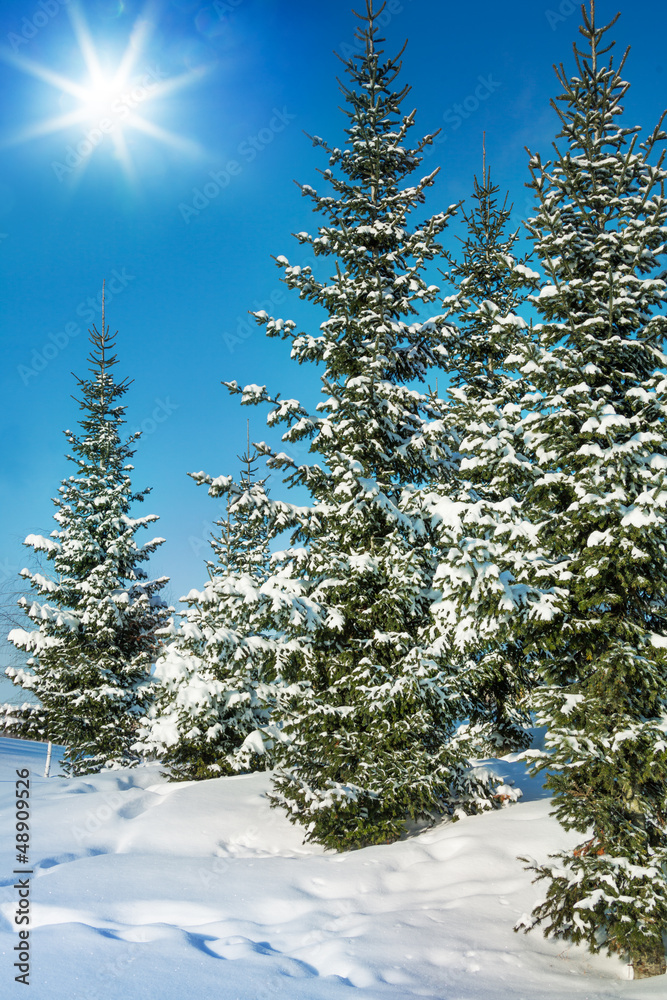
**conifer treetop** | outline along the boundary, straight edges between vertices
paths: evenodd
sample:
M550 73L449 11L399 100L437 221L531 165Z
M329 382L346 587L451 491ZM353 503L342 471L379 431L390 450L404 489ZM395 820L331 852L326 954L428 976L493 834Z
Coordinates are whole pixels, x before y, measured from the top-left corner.
M574 43L576 72L569 77L562 65L554 68L563 91L552 103L561 125L556 139L566 139L568 148L562 149L554 141L555 161L543 162L539 154L529 152L531 181L526 185L534 191L538 205L537 215L525 223L548 281L534 301L546 320L545 345L553 349L566 337L566 343L579 350L596 352L600 335L610 340L638 338L658 352L665 334L665 318L653 314L653 308L664 300L665 284L657 270L667 234L665 226L665 147L660 149L655 163L648 160L667 137L662 128L664 113L646 139L640 142L641 126L626 127L615 120L623 113L622 101L630 85L621 78L629 48L615 67L612 42L605 37L618 18L599 28L595 20L595 7L592 3L589 11L582 7L584 23L579 30L589 46ZM597 316L590 317L591 304L597 300L600 305ZM660 359L655 352L648 365Z
M101 405L106 400L104 391L108 370L119 361L113 352L118 331L109 336L109 327L106 323L105 302L105 281L103 279L101 333L94 324L88 331L92 349L87 359L91 366L89 370L100 384L101 393L100 398ZM126 378L116 385L124 391L134 381ZM77 377L78 384L83 385L83 380Z
M26 670L13 670L10 674L15 683L32 690L41 702L26 722L29 732L66 745L65 768L77 774L105 767L137 764L140 756L132 749L137 721L152 698L151 664L160 645L156 635L169 612L160 594L168 578L150 579L142 565L165 540L157 537L140 545L135 535L158 519L156 515L131 517L132 502L143 500L150 489L134 492L130 478L132 447L139 434L121 437L125 406L114 405L127 389L128 379L115 383L112 370L117 361L103 308L101 331L92 326L89 377L76 379L80 392L79 432L65 431L71 453L65 457L75 465L75 473L64 479L54 500L56 528L48 539L29 534L24 544L44 553L52 565L51 577L25 569L22 573L41 600L20 600L34 627L30 630L16 629L8 636L15 645L31 654Z
M414 181L429 135L414 147L407 142L416 113L402 114L401 105L410 89L397 84L402 59L385 57L376 19L381 11L367 1L358 34L363 50L345 61L345 145L341 149L313 136L329 156L325 195L304 184L300 188L323 218L316 235L296 233L299 244L310 246L323 267L292 266L284 255L275 258L288 286L322 309L326 317L314 333L297 332L295 323L256 312L268 335L290 339L292 360L320 362L322 396L312 415L298 401L269 395L264 386L227 384L247 404L270 403L269 425L288 424L284 442L307 440L322 462L299 466L286 482L307 487L313 500L308 507L292 506L294 525L289 548L273 556L273 574L262 589L293 601L284 626L285 679L300 686L285 729L290 749L277 751L284 769L277 780L275 800L308 828L308 838L339 848L379 842L401 835L408 817L433 817L460 807L472 812L492 805L492 790L482 780L468 780L468 759L453 739L460 699L447 693L448 663L434 655L426 629L434 596L435 547L428 520L416 499L418 488L448 474L453 464L449 431L444 427L441 401L420 387L444 361L453 330L447 315L425 311L439 296L439 288L426 282L426 267L442 253L438 238L456 208L412 221L438 171ZM267 450L269 468L295 468L289 457Z
M385 58L376 18L383 10L368 2L357 32L364 50L343 61L349 80L339 85L345 98L346 140L344 147L333 146L317 135L310 138L329 155L329 167L320 172L332 193L322 194L306 183L298 185L323 217L316 236L304 231L294 234L300 245L307 245L331 267L328 278L315 274L312 266L293 266L283 254L275 258L287 286L328 314L316 333L299 332L293 320L272 317L262 310L253 314L269 335L291 340L294 359L324 364L322 400L312 414L296 400L284 400L260 386L224 383L247 404L270 403L269 425L288 424L283 440L293 442L307 439L338 475L374 477L379 469L387 470L386 454L393 453L393 473L381 476L383 491L391 481L421 479L419 470L427 453L437 464L445 457L442 445L424 441L424 422L440 419L431 395L417 393L409 383L425 381L430 369L441 363L452 327L441 314L417 321L420 310L437 299L439 288L424 281L424 270L442 251L437 239L458 206L437 213L424 221L410 224L407 217L425 201L425 190L433 183L437 170L411 184L407 179L419 166L423 147L433 139L429 135L412 148L405 143L416 113L401 114L401 105L410 87L395 89L401 58ZM325 492L331 479L318 464L296 466L290 457L261 444L270 468L291 470L289 481ZM358 436L352 429L365 422L371 413L382 414L378 434ZM346 446L342 449L331 429L334 412L337 424L349 416Z
M113 335L109 335L109 327L106 323L105 300L105 281L103 279L101 331L98 330L95 324L88 331L92 349L87 359L90 365L89 369L94 381L99 387L99 404L103 409L105 404L124 393L134 381L126 378L115 384L110 369L119 362L117 356L114 352L116 344L117 330ZM78 385L83 388L89 384L90 380L82 379L73 373ZM116 391L110 396L108 391L112 386Z

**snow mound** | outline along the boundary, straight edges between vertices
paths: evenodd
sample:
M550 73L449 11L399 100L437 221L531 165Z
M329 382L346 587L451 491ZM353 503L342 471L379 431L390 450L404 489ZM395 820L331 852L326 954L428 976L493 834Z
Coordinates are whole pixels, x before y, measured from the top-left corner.
M664 997L665 979L625 983L622 962L543 939L539 932L516 934L512 928L523 912L530 912L538 894L516 856L524 853L539 858L575 843L579 835L565 834L549 815L549 803L538 784L527 779L520 754L493 763L500 776L523 787L522 802L493 813L442 824L394 844L335 854L302 842L302 831L269 805L270 774L256 774L198 782L167 783L157 765L72 779L43 777L45 745L2 739L0 743L2 829L13 830L15 768L28 766L32 773L31 1000L179 1000L190 995L209 1000L398 1000L602 1000ZM1 846L4 876L0 890L0 930L6 980L10 975L17 898L12 871L17 866L9 835Z

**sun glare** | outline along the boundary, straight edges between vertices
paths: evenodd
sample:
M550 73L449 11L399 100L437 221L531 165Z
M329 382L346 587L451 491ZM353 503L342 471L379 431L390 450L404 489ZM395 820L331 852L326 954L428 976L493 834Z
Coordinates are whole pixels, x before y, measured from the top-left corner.
M24 72L60 91L62 113L28 126L2 145L14 145L35 138L80 126L81 138L70 146L82 162L88 162L91 151L111 140L116 156L129 176L133 172L126 141L127 130L132 129L186 154L197 155L201 153L199 145L157 124L147 116L148 105L200 80L206 69L190 70L171 78L159 66L148 58L147 50L154 21L147 13L135 23L126 48L119 62L110 72L102 63L100 52L96 48L80 9L72 3L67 8L86 71L83 80L70 79L19 54L2 51L3 57Z
M92 116L96 116L113 111L113 105L116 100L122 98L121 88L112 80L101 79L97 81L91 81L90 85L86 88L86 96L84 105L88 112Z

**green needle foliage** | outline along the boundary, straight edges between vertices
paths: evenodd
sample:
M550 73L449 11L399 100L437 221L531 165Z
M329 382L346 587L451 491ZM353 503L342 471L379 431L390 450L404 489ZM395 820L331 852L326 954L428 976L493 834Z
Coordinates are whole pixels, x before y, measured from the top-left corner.
M666 829L667 748L662 723L667 695L666 549L667 377L664 259L667 227L662 123L641 143L638 128L621 125L622 102L628 88L621 76L628 52L615 67L607 34L615 22L598 28L593 3L583 11L582 42L575 46L576 73L568 78L562 66L557 72L563 91L554 103L561 125L553 163L533 155L530 165L538 212L528 225L546 279L535 302L541 317L537 344L526 352L523 368L536 390L523 426L524 442L540 473L525 500L551 563L536 576L551 599L551 615L529 623L528 633L543 682L537 695L538 721L548 726L548 755L537 763L553 793L554 812L563 826L587 836L572 854L564 852L534 869L547 883L546 899L534 910L533 921L545 923L545 933L630 957L637 971L664 968L663 933L667 930Z
M191 474L197 483L207 485L211 496L227 498L226 515L215 523L218 529L211 539L214 558L207 562L208 579L202 590L191 590L183 599L188 606L178 627L171 625L166 631L171 639L156 665L156 677L160 683L154 708L142 729L140 746L168 766L170 775L183 780L198 780L271 767L272 735L268 727L276 699L273 600L263 587L269 573L269 503L264 480L255 480L257 456L249 451L241 457L244 467L238 484L225 475L214 479L204 473Z
M530 595L519 581L528 560L535 560L533 533L521 523L520 503L533 475L532 465L523 454L519 430L524 382L515 371L521 348L531 334L519 313L530 290L537 289L539 276L516 254L517 232L507 232L512 207L498 200L498 190L485 166L482 183L475 178L471 210L462 212L466 230L458 255L445 254L455 291L444 302L459 331L448 344L447 369L450 386L443 420L459 443L459 474L428 490L428 503L433 512L441 558L435 580L442 594L433 610L436 623L431 634L458 665L458 680L467 705L471 736L479 755L495 755L525 748L529 741L526 696L531 685L526 651L516 622Z
M440 406L430 393L414 388L444 359L451 330L445 316L418 319L420 310L437 299L438 287L425 284L424 269L442 253L437 240L452 214L453 208L414 226L408 218L422 203L436 173L410 183L430 136L413 148L405 145L415 117L400 110L409 88L395 89L401 58L385 58L376 22L383 9L374 10L369 0L359 28L360 54L343 61L349 83L341 84L348 121L345 148L331 147L318 136L313 141L329 155L329 166L322 174L331 194L301 187L323 219L316 236L300 232L296 238L332 269L327 280L278 256L287 285L327 314L317 334L297 333L294 322L256 314L269 335L289 339L294 360L321 364L323 397L313 416L297 402L269 396L264 387L228 385L248 403L271 402L270 425L287 423L284 441L306 440L323 461L296 466L287 455L270 455L269 465L288 470L288 483L310 490L312 505L285 511L283 525L295 527L292 546L276 558L275 588L294 596L295 609L286 622L284 646L291 651L291 681L298 691L289 707L273 801L306 827L307 837L336 850L395 840L410 820L429 821L460 808L472 812L495 805L493 781L470 770L464 747L453 738L463 710L445 657L434 655L428 632L437 551L428 513L420 509L416 489L453 471L455 462L443 429Z
M81 400L80 434L65 431L71 452L67 457L76 467L76 473L63 481L55 500L57 529L47 538L30 534L24 543L44 555L54 568L50 576L26 570L22 572L40 599L19 601L36 628L11 630L9 640L30 654L27 669L7 668L14 683L36 694L40 705L23 713L16 723L21 735L65 745L64 767L70 774L92 773L104 767L133 766L141 757L132 747L140 720L150 702L153 684L149 675L160 645L155 632L166 624L169 610L159 595L168 578L150 581L142 565L163 541L160 537L138 546L135 534L158 519L155 514L136 519L129 514L133 503L143 501L149 490L133 492L129 474L133 467L129 462L138 433L123 442L120 436L125 407L115 404L128 389L127 381L115 382L111 370L118 361L113 354L115 336L110 336L102 313L102 332L91 329L91 378L77 379Z

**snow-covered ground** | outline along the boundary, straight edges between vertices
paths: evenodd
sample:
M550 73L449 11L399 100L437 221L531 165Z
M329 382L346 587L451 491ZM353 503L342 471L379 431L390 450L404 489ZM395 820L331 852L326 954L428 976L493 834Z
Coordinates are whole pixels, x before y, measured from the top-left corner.
M659 1000L667 996L667 978L629 982L622 962L542 938L541 933L515 934L512 926L540 895L516 855L539 857L575 842L550 816L543 790L524 775L523 764L505 758L494 766L525 790L522 801L495 813L442 824L403 842L336 855L302 843L301 832L267 804L268 775L253 775L191 783L167 783L157 765L77 779L43 778L45 745L0 739L2 887L0 891L0 996L30 996L32 1000L186 1000L407 1000L418 997L434 1000ZM14 769L28 766L32 772L31 992L14 982L15 910Z

